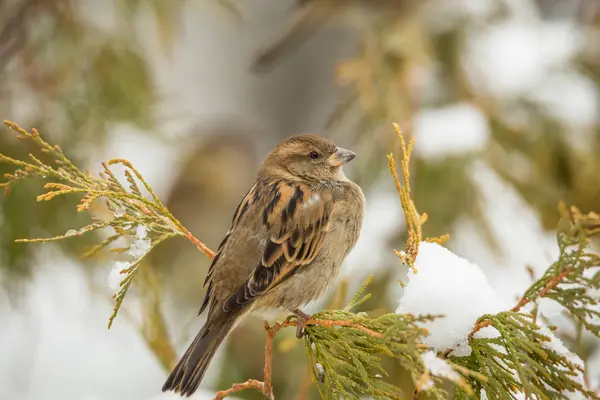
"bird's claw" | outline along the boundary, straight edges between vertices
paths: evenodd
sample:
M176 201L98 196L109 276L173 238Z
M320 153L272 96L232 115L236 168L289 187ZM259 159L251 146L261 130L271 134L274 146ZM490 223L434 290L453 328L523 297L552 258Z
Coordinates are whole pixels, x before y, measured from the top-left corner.
M306 321L310 319L310 315L307 314L298 309L297 309L293 311L293 312L296 317L296 336L299 340L300 339L304 336L304 332L306 323Z

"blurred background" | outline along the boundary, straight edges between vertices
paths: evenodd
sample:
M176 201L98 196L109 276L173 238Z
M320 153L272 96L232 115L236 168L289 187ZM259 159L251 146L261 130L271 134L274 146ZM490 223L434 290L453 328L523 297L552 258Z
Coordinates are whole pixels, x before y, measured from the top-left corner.
M126 157L138 168L172 211L198 238L215 250L228 227L234 208L252 182L263 156L280 140L298 132L316 132L359 154L345 173L365 189L368 205L361 239L342 270L337 288L307 311L339 306L370 272L377 276L370 290L377 295L363 307L374 315L396 309L405 272L391 250L403 246L404 221L385 155L398 149L391 122L398 122L406 134L417 138L412 166L413 192L418 209L429 214L426 235L451 234L450 249L478 264L509 306L556 257L557 204L561 200L587 211L600 209L600 0L348 0L330 1L254 0L4 0L0 2L0 118L13 120L27 129L36 127L81 167L98 172L100 160ZM9 197L0 197L0 399L151 400L169 398L159 392L168 371L202 324L196 313L204 295L202 284L210 261L185 239L177 238L158 247L148 258L111 331L105 329L113 304L106 278L118 257L105 254L84 262L80 256L102 237L76 237L54 244L14 244L17 238L53 236L88 223L91 216L75 213L76 199L60 198L48 203L35 203L44 183L32 180L16 187ZM210 399L216 389L262 375L264 333L259 318L251 318L232 333L214 361L196 399ZM316 399L301 344L291 330L277 335L274 384L277 399ZM559 326L562 339L587 362L589 386L598 387L600 376L600 342L586 335L578 339L577 326L550 304L541 304L546 317ZM301 2L313 18L272 65L255 65L257 55L282 35L300 11ZM0 152L21 158L33 149L0 127ZM399 365L387 365L393 379L411 389ZM260 399L254 392L241 392L237 398ZM100 216L105 210L99 207L91 211Z

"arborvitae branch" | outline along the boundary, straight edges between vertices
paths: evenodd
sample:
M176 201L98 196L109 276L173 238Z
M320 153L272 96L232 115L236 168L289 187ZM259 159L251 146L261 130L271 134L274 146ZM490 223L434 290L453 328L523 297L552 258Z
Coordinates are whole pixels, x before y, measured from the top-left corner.
M98 220L92 217L93 223L76 230L72 229L63 234L48 238L20 239L19 242L51 242L109 227L115 232L83 256L90 257L124 237L134 238L135 242L124 248L112 249L118 252L127 252L134 260L119 264L117 288L114 295L115 305L113 313L109 319L109 329L112 324L143 259L158 244L175 236L184 236L194 243L203 253L212 258L215 254L196 238L172 215L142 176L129 161L122 159L114 159L102 164L103 170L98 177L82 172L67 158L58 146L47 143L34 128L30 133L11 121L4 121L6 125L16 133L19 139L32 141L44 153L53 160L47 164L30 153L30 161L16 160L0 153L0 161L19 167L12 173L5 174L6 182L0 183L7 195L16 183L25 179L37 177L56 180L45 184L46 192L37 197L38 202L48 201L58 196L70 194L81 194L82 198L77 208L78 212L88 211L92 203L102 198L114 216L108 220ZM112 165L122 165L125 169L124 173L127 184L122 184L111 169Z
M400 128L398 124L393 124L396 134L399 139L402 153L401 170L402 168L402 180L399 179L393 153L388 154L388 165L397 189L406 221L408 237L406 242L404 251L394 250L394 254L400 258L402 262L414 270L414 263L418 254L418 248L419 244L422 240L433 242L442 243L449 239L449 235L444 235L438 238L431 238L423 239L422 234L422 225L426 222L428 217L426 213L419 214L411 197L410 178L409 165L414 143L413 137L407 146Z
M599 399L598 395L585 387L583 378L585 374L583 363L559 343L553 342L551 332L537 324L537 306L530 315L520 312L524 306L541 298L550 298L561 304L582 326L598 336L600 328L600 311L598 295L600 287L600 257L588 250L589 237L599 231L600 218L596 213L583 214L573 206L569 211L562 204L560 208L562 216L558 229L557 238L560 254L558 259L525 293L519 301L511 310L493 315L484 315L478 320L469 337L469 344L473 352L469 357L455 357L450 360L482 373L488 378L486 383L473 378L471 384L485 391L489 399L516 398L516 393L521 392L541 398L567 399L567 392L579 392L588 398ZM475 334L486 327L494 327L496 336L489 338L477 338ZM445 355L452 354L450 349Z
M590 235L600 233L600 217L593 213L584 215L574 208L567 210L562 207L563 217L558 230L559 258L527 291L512 310L493 315L484 315L477 321L468 339L473 354L466 357L451 357L451 350L444 353L445 361L436 357L421 341L428 332L419 325L441 316L416 316L391 313L374 318L351 311L369 299L365 292L371 276L344 309L319 312L306 321L304 341L312 373L323 399L358 399L366 393L380 399L397 399L402 395L400 389L385 379L387 375L381 365L382 357L396 358L410 374L416 386L413 397L426 390L433 398L444 399L449 394L439 385L445 377L453 381L457 398L467 398L485 393L489 399L514 398L519 391L540 398L566 398L566 392L579 392L590 398L598 399L597 395L585 388L582 379L583 365L557 341L553 341L551 331L537 325L536 315L522 313L523 307L543 297L550 298L562 304L583 327L598 335L600 316L597 294L600 290L600 257L587 249ZM53 160L49 165L31 154L29 161L16 160L0 153L0 161L16 166L14 173L5 175L7 181L0 184L7 193L16 182L33 177L55 180L44 185L47 192L37 197L40 202L67 194L81 194L82 198L77 208L79 212L88 211L92 203L103 197L114 216L107 220L94 219L90 225L50 238L20 240L24 242L49 242L109 227L115 232L84 255L90 256L117 243L123 237L134 239L131 244L111 251L128 253L132 261L117 263L118 290L114 295L116 303L109 327L117 313L143 259L156 245L174 236L184 236L194 243L200 251L213 259L214 253L198 240L169 212L138 171L127 160L117 159L102 164L103 169L98 178L82 172L70 162L60 149L45 142L36 130L28 132L13 123L5 122L20 138L32 141ZM421 240L441 242L447 238L422 239L422 225L427 219L426 214L419 215L410 196L409 164L413 141L407 146L398 126L394 125L402 147L402 180L398 175L392 153L388 157L390 170L395 181L406 218L408 237L404 252L394 252L413 269ZM273 339L282 328L296 326L296 321L290 317L282 323L265 324L266 335L264 381L251 380L217 393L216 400L242 390L254 388L272 400L272 373ZM123 165L126 184L119 182L111 168L115 164ZM485 327L493 327L495 335L480 337L476 333ZM171 363L173 356L165 353L163 363ZM443 366L442 372L428 370L432 366ZM159 297L153 296L152 307L156 306ZM155 335L147 329L148 340Z

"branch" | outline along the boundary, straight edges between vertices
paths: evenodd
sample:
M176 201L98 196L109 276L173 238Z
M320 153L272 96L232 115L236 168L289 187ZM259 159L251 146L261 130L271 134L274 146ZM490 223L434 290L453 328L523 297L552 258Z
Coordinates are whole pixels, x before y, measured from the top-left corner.
M231 388L226 390L220 391L217 392L213 400L221 400L230 395L244 390L251 389L255 390L261 393L265 394L263 382L258 381L253 379L249 379L249 380L243 383L237 384L233 384Z
M280 330L284 328L297 326L297 321L293 319L295 316L291 316L282 322L269 325L265 320L264 327L266 334L264 371L263 382L254 379L250 379L243 383L233 384L231 388L217 392L213 400L221 400L230 395L241 391L250 389L255 390L264 395L266 399L274 399L272 388L272 374L273 342L275 337ZM315 318L309 318L305 323L305 327L312 326L321 326L329 328L340 327L355 329L368 335L375 338L383 339L385 335L381 333L368 328L361 324L350 320L330 320Z
M407 265L415 272L416 270L414 266L418 253L418 246L421 241L435 242L441 244L449 239L449 235L444 235L439 237L423 239L422 228L423 224L427 221L428 217L426 213L419 214L411 197L409 164L414 144L414 136L407 145L400 128L398 124L394 123L393 126L400 141L400 145L402 153L401 167L402 171L402 180L399 178L393 153L387 155L389 169L394 180L406 221L408 237L406 242L404 251L394 250L394 254L401 259L402 263Z
M538 299L545 297L549 294L551 290L555 288L567 275L573 271L573 267L568 267L562 272L558 275L550 279L544 288L539 292ZM469 334L469 338L473 338L475 333L486 327L490 326L492 323L490 319L485 319L476 323L472 330ZM531 302L531 300L524 296L523 296L515 306L508 311L519 312L523 307Z
M554 277L550 280L539 294L538 298L542 298L547 296L551 290L555 288L566 276L574 270L572 267L568 267L562 272L558 275ZM531 300L523 296L519 301L510 311L519 312L521 308L528 304Z
M87 252L84 257L90 257L124 237L129 237L135 241L127 247L112 249L112 251L126 252L134 259L130 261L119 261L115 266L109 278L114 291L115 306L108 323L109 329L115 319L142 261L153 248L162 242L176 236L183 236L193 243L198 249L213 260L216 254L199 240L173 216L141 174L127 159L113 159L101 164L103 170L98 177L83 172L73 164L60 147L50 144L44 140L36 129L28 132L15 123L8 121L3 122L17 134L17 138L33 142L41 151L51 158L49 162L44 162L30 153L28 160L17 160L0 153L0 162L15 166L16 170L12 173L5 174L6 182L0 182L0 186L8 195L13 185L26 179L33 178L51 179L56 182L48 182L43 186L47 191L37 197L37 202L50 201L56 197L69 194L83 196L77 207L78 212L89 211L92 203L104 198L107 208L113 213L113 217L107 220L93 219L93 223L76 230L72 228L63 234L52 237L19 239L18 242L48 242L60 240L105 228L111 228L116 232ZM116 165L124 167L125 184L118 180L111 168Z

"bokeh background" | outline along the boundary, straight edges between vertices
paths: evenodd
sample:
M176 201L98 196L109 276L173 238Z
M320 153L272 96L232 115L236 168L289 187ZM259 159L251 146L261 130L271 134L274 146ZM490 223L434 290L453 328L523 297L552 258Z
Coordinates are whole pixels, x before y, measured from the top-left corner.
M412 166L413 192L417 207L431 216L424 230L429 235L451 233L449 248L481 266L493 286L510 304L557 256L554 234L560 199L585 211L600 210L600 4L599 0L421 0L380 13L366 1L340 0L333 18L269 70L254 71L251 66L257 51L279 36L293 13L297 2L289 0L5 0L0 3L0 117L38 129L83 168L98 172L100 161L119 157L132 161L184 225L209 246L216 249L239 200L251 183L262 158L281 138L300 132L318 132L359 153L345 173L364 187L368 204L361 240L345 264L338 285L324 301L308 307L309 312L336 305L371 272L376 276L367 312L379 313L396 308L405 271L391 251L402 246L404 222L394 186L386 168L386 153L398 149L391 122L398 122L407 135L415 135L416 147ZM33 181L18 185L10 197L0 198L0 400L121 400L163 399L160 389L169 368L204 321L195 315L204 295L202 284L209 261L184 239L175 239L157 248L143 264L148 273L138 280L112 330L105 329L113 306L106 278L117 258L109 253L83 263L79 256L100 237L74 237L57 244L14 244L16 238L56 235L84 225L91 217L75 213L76 199L61 198L42 204L34 202L43 182ZM264 337L260 318L250 318L233 333L214 361L197 399L209 399L216 389L262 375ZM278 335L274 382L277 399L314 399L303 350L291 331ZM544 314L559 327L562 339L587 362L589 385L597 387L600 379L600 343L589 336L576 340L576 325L543 303ZM33 149L0 128L0 152L23 157ZM411 390L399 366L390 364L390 373ZM243 392L237 398L259 399L253 392Z

